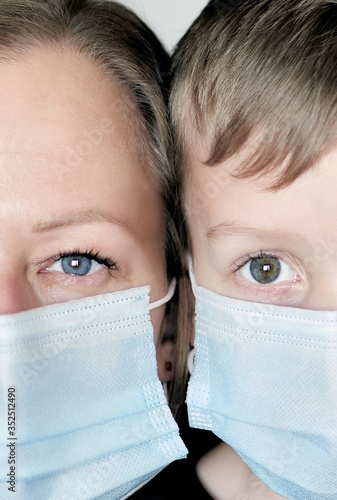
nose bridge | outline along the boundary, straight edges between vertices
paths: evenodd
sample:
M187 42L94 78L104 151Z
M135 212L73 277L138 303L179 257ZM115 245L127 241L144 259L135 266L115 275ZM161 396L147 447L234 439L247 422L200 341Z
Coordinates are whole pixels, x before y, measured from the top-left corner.
M312 280L309 291L306 296L303 306L308 309L321 310L337 310L337 263L335 262L321 269L321 272L316 274Z

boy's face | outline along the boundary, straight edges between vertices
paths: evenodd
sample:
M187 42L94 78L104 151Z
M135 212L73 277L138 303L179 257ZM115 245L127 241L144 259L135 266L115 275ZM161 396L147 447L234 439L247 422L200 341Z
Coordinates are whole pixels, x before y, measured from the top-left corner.
M193 255L194 269L198 284L222 295L243 300L312 309L337 309L337 148L326 155L315 165L289 186L276 191L268 191L272 178L252 179L236 179L229 174L240 166L240 158L232 158L215 167L203 166L206 157L203 151L198 151L191 164L191 177L185 188L185 203Z

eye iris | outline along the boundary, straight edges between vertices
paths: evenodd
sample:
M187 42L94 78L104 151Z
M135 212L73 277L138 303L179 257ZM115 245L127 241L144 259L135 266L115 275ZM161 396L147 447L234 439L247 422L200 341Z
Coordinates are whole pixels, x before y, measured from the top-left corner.
M86 257L80 256L69 256L61 259L61 266L64 272L68 274L79 276L83 276L87 274L90 270L92 266L92 261Z
M259 283L264 284L268 284L273 282L279 277L281 270L281 265L279 260L273 257L258 257L260 258L253 259L250 263L250 272L253 278Z

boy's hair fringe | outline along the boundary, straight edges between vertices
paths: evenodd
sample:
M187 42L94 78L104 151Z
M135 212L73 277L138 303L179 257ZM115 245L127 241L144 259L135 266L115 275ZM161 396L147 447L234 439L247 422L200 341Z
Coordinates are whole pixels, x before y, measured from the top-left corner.
M182 182L186 176L186 171L194 141L205 140L209 148L206 165L217 165L254 143L254 148L247 151L240 168L232 174L239 178L270 176L270 189L278 189L291 183L311 166L334 145L337 134L337 0L246 0L231 8L223 8L223 2L210 2L178 44L173 57L173 79L170 108L175 132L177 171Z

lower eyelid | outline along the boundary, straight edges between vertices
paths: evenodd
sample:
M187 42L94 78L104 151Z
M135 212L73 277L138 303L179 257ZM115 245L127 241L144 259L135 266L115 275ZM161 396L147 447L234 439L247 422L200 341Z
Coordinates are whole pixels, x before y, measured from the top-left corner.
M298 279L291 281L284 281L276 283L262 284L255 282L249 281L243 278L240 279L242 280L236 281L236 286L250 294L253 294L253 299L258 296L265 296L266 298L273 297L283 294L285 294L288 296L294 294L292 293L298 294L300 289L304 288L301 283Z

